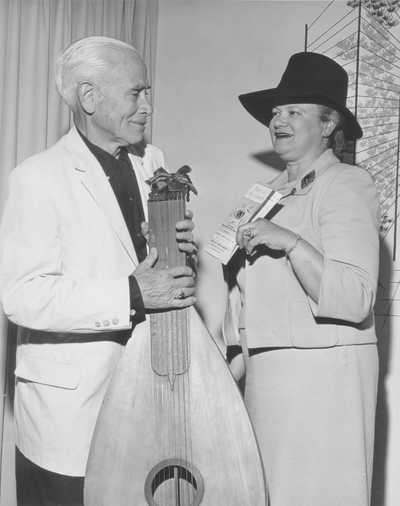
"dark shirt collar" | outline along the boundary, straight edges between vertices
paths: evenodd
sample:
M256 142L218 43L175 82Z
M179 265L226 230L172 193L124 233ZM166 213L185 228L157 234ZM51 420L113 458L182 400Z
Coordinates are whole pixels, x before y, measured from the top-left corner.
M102 167L106 175L110 180L114 178L119 169L118 159L103 149L96 145L92 143L77 129L78 132L88 148L91 152L96 158ZM121 156L123 150L127 151L125 147L122 147L120 153Z

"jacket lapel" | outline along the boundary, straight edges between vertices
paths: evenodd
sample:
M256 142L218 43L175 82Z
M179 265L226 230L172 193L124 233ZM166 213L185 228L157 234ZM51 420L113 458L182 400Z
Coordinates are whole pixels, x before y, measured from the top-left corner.
M104 172L102 168L96 159L90 152L77 132L74 126L67 136L67 142L73 161L75 169L83 185L105 215L110 224L135 266L139 264L134 247L127 227L117 200Z
M278 176L276 179L269 183L270 186L282 194L283 197L296 196L302 196L307 195L312 188L315 180L330 166L336 163L340 163L338 159L333 154L331 149L327 149L310 167L310 170L299 180L294 185L287 185L287 179L286 172Z

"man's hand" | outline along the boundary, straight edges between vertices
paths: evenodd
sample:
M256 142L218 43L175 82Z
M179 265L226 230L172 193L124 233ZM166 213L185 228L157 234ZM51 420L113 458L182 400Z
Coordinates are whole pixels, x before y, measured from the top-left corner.
M194 224L192 220L193 214L191 211L186 209L185 212L185 220L176 223L176 229L177 233L176 236L178 244L179 250L188 254L188 255L192 255L196 253L196 250L194 242L194 237L192 232L194 228Z
M194 254L196 250L194 242L194 237L192 232L195 226L192 220L194 214L189 210L185 210L185 220L176 223L176 237L180 251L184 252L190 255ZM143 236L148 243L149 228L149 224L146 222L141 222L141 232Z
M154 269L153 267L157 261L158 255L157 249L153 247L144 261L134 270L132 274L137 280L141 293L145 309L176 309L192 306L196 301L194 283L194 271L189 267L185 266L166 269Z
M185 219L176 223L176 237L179 250L187 254L187 263L193 270L195 274L197 271L197 265L198 261L197 256L197 250L194 241L194 237L192 232L195 226L192 220L193 216L192 211L185 209ZM149 235L149 224L146 222L141 222L141 231L143 236L148 243Z

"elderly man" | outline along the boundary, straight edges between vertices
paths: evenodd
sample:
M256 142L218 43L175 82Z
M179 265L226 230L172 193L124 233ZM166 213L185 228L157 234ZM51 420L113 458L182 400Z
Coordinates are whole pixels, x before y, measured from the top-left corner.
M190 267L156 270L157 252L153 247L147 255L145 236L148 232L146 199L149 189L145 182L165 162L162 154L155 146L141 144L147 119L153 110L146 97L149 86L145 65L134 48L122 42L102 37L90 37L72 44L58 59L56 86L62 98L73 112L75 126L55 146L25 161L12 171L9 182L9 191L0 232L0 285L3 308L9 319L18 325L15 408L17 493L19 506L54 505L82 505L84 476L89 447L99 409L112 373L128 340L147 332L146 311L188 307L194 303L194 273ZM185 220L177 223L177 240L182 251L193 253L191 212L187 212Z

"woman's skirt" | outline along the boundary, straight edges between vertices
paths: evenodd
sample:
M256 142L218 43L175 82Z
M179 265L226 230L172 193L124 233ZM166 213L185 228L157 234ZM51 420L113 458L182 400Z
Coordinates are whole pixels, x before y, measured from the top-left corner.
M374 429L378 375L378 358L376 345L372 344L315 349L286 348L255 350L247 350L245 335L241 335L246 366L245 401L256 432L264 463L270 498L270 506L369 506L373 463Z

